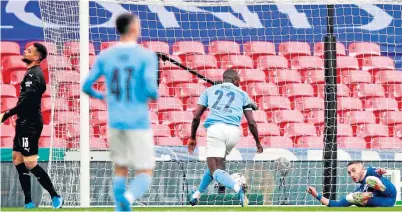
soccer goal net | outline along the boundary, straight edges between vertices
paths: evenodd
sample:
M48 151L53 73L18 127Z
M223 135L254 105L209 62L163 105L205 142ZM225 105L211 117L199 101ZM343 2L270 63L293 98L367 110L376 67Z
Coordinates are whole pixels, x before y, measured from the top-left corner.
M239 173L245 176L250 189L249 197L251 205L311 205L320 203L305 193L307 184L313 186L321 192L329 173L335 174L335 193L337 198L354 190L356 186L347 175L346 164L353 160L363 160L366 166L385 167L398 173L402 166L402 56L401 1L319 1L311 0L289 1L238 0L234 1L200 0L115 0L77 1L57 1L39 0L45 40L54 50L47 60L52 94L52 110L47 114L52 130L51 154L48 169L56 188L64 198L66 206L113 206L112 187L113 165L108 152L106 104L86 97L80 92L80 83L100 52L115 45L119 37L114 25L115 18L121 13L130 12L140 16L142 30L139 45L169 57L168 61L159 61L159 102L151 102L149 111L155 136L157 163L151 188L137 204L142 205L187 205L190 192L198 187L206 166L206 131L201 125L198 131L198 147L194 155L188 155L186 145L190 134L192 117L200 94L211 85L169 60L195 71L213 81L222 80L222 72L227 69L235 69L241 76L241 87L258 104L259 110L254 112L264 153L256 154L255 144L244 118L241 123L243 135L233 151L226 158L225 168L230 174ZM238 204L237 197L232 191L222 189L214 182L201 197L201 205L226 205ZM324 172L325 165L336 161L324 161L323 152L329 152L325 143L338 145L330 149L337 160L336 172ZM328 25L332 25L333 35L336 40L336 51L326 55L325 38L328 34ZM291 167L285 175L276 171L274 161L280 157L288 158ZM94 86L101 91L108 90L103 78ZM335 80L335 87L325 86L329 79ZM329 16L327 7L334 4L334 13ZM43 204L50 203L45 194ZM400 176L392 181L400 184ZM330 94L336 94L336 98L329 99Z

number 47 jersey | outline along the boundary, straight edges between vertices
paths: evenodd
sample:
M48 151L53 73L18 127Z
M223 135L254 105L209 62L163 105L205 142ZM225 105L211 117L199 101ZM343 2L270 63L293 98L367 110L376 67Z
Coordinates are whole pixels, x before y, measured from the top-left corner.
M201 95L199 99L198 104L209 108L210 111L206 120L203 127L207 128L215 124L222 123L230 125L240 126L244 108L251 103L251 101L247 93L231 83L221 83L223 84L216 85L205 90Z
M92 69L83 85L83 91L92 97L106 100L108 108L108 123L109 127L122 130L131 129L149 129L151 126L149 117L148 104L149 99L156 100L158 95L157 80L158 60L156 54L142 47L135 43L120 43L103 51L99 54ZM98 92L91 87L100 76L104 76L106 85L106 95Z

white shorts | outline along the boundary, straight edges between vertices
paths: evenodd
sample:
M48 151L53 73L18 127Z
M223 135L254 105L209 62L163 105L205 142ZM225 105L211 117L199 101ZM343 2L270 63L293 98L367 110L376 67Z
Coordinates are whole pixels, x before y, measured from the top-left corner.
M212 157L224 158L228 155L239 140L241 136L241 131L240 127L232 125L222 124L217 124L210 126L207 130L207 135L206 156L207 158Z
M153 133L152 129L146 130L121 130L109 128L108 134L108 138L110 146L111 159L118 165L123 166L131 167L137 170L147 170L155 168L155 154L153 137Z

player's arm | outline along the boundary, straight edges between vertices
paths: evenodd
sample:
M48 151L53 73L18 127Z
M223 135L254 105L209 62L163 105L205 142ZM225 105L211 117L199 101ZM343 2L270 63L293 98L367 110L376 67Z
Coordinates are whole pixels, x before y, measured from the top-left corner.
M188 151L191 155L193 153L196 146L197 145L196 140L196 136L199 125L201 121L201 117L208 105L207 89L201 95L198 101L198 104L196 110L195 110L191 126L191 136L189 141L188 142Z
M329 207L347 207L353 205L347 201L346 198L347 197L342 197L339 201L331 200L328 199L324 197L320 194L318 194L318 193L314 187L310 187L310 185L307 189L307 192L313 197L320 201L323 205L325 205Z
M87 94L91 97L102 100L104 99L104 94L93 89L93 85L102 74L102 60L99 56L96 60L94 65L92 69L89 73L83 84L82 89L83 92Z
M5 122L8 118L14 115L19 113L19 112L24 110L31 105L32 101L33 100L38 98L41 94L40 88L41 86L41 81L39 77L35 73L30 74L32 73L26 75L25 82L26 90L25 92L20 94L19 100L14 108L7 110L3 115L2 113L1 122Z
M158 85L157 81L158 75L158 59L156 55L157 54L152 53L151 55L146 58L144 65L145 66L144 71L145 88L148 94L149 98L156 100L158 97Z
M259 140L259 138L257 124L253 116L253 112L251 111L258 109L257 107L251 100L246 92L243 92L243 112L247 120L249 129L255 140L257 149L257 153L261 153L263 152L263 148Z
M380 176L384 175L385 173L386 175L386 171L387 172L385 168L378 168L375 170L376 174L378 174Z

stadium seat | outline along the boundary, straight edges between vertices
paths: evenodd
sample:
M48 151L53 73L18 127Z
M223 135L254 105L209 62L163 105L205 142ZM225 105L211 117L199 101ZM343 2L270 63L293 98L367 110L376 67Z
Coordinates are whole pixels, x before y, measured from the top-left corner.
M67 71L72 70L72 65L70 61L67 57L62 56L58 56L50 55L44 60L43 60L40 66L44 72L49 73L50 71L49 69L60 71Z
M349 97L350 91L347 85L343 84L337 84L337 97ZM315 96L322 98L325 98L325 85L323 84L318 84L320 85L315 85L314 88L315 92Z
M280 96L263 96L265 97L261 97L258 101L258 105L260 109L265 111L270 112L277 110L290 110L291 108L290 100L286 97Z
M353 85L352 92L352 97L356 97L362 99L362 100L375 97L385 97L385 91L384 87L380 84L367 84L361 83L354 86Z
M305 112L305 117L306 123L312 124L317 127L318 127L324 124L325 119L325 115L323 110L313 110L315 111L310 111L306 113Z
M2 66L1 72L4 84L5 83L10 83L10 76L13 71L25 70L26 72L26 65L22 60L22 56L18 55L12 55L10 56L6 56L1 58L1 68Z
M179 124L191 123L192 121L193 113L188 111L170 111L160 115L160 119L162 124L164 124L168 126L172 129L174 129L175 126Z
M96 111L106 111L107 107L106 102L102 100L92 98L89 100L90 106L90 110L91 112Z
M90 140L90 149L93 150L108 150L109 148L109 146L107 142L102 138L95 137L91 137Z
M369 124L375 124L376 122L376 118L373 112L369 111L351 111L347 113L346 113L340 117L340 122L346 124L352 125Z
M169 87L173 87L179 84L180 83L189 83L194 82L194 79L192 74L185 70L165 70L161 72L160 77L160 82L165 84Z
M150 103L150 110L155 112L159 112L175 111L179 111L183 110L183 104L181 100L177 98L173 97L162 97L158 99L157 103L154 102Z
M389 98L384 98L378 97L380 98L374 98L368 99L364 101L364 108L369 111L373 111L376 116L378 117L380 112L389 111L398 111L398 103L395 99Z
M308 70L303 72L302 73L302 82L305 83L313 85L313 86L319 84L324 84L325 82L325 74L324 70Z
M257 111L253 111L254 120L255 120L257 124L263 123L267 123L267 115L264 111L258 110ZM248 133L248 123L245 117L246 116L242 116L241 123L243 130L244 128L244 133L242 134L247 135Z
M302 113L300 111L294 110L277 110L279 111L275 111L270 114L268 114L268 120L270 120L274 123L279 125L281 129L287 124L290 123L302 123L304 122L304 118Z
M169 54L169 45L167 43L160 41L143 41L145 42L141 42L140 45L155 52L161 52L159 53Z
M102 128L106 127L108 119L108 112L106 111L94 111L90 113L90 121L92 128L93 126L94 134L97 135L99 135L98 136L102 134Z
M175 42L172 46L172 51L173 55L177 55L178 56L184 61L186 60L186 56L188 55L197 54L205 54L205 49L204 44L198 41L177 41L179 42Z
M190 138L191 134L191 124L189 123L185 123L187 124L180 124L175 126L174 131L174 136L177 137L181 138L183 141L183 143L187 143L187 140ZM199 127L197 131L197 137L206 137L206 132L205 128L201 127Z
M245 55L249 56L254 60L256 60L259 56L272 55L276 55L275 48L275 44L270 42L260 41L251 41L243 44L243 51Z
M363 138L359 137L340 137L338 138L337 139L337 144L339 149L352 149L356 150L359 149L366 149L366 142Z
M223 79L223 74L225 70L223 69L207 69L203 70L199 70L199 73L204 76L208 79L212 80L213 81L222 81ZM203 80L199 79L199 82L203 83L205 86L209 86L211 85Z
M0 71L0 84L1 84L5 83L3 81L3 77Z
M81 55L80 54L80 43L78 42L74 42L75 41L71 42L65 42L64 45L63 50L63 54L68 57L77 56ZM91 43L89 43L89 55L95 55L95 49L93 44Z
M81 87L79 84L67 83L61 83L58 88L59 88L58 91L57 95L62 98L66 98L68 100L79 100L80 92L81 91ZM79 107L79 101L77 106ZM74 104L70 104L71 107ZM71 101L70 103L72 103Z
M295 142L294 147L297 148L318 149L322 149L324 148L324 144L323 137L308 136L304 136L302 137L301 137Z
M301 83L301 76L299 72L297 71L286 69L282 69L284 70L277 70L269 71L268 74L268 81L272 83L274 83L280 86L283 85L293 83Z
M382 124L390 126L390 127L395 125L402 124L402 111L384 111L386 112L381 112L379 118L379 123Z
M247 86L251 83L258 83L265 82L265 80L266 76L264 72L258 69L240 69L238 71L240 79L240 85L243 86Z
M401 139L402 139L402 124L398 124L398 125L393 126L391 132L390 130L390 134L388 135L392 136L397 137Z
M12 137L1 137L0 142L0 147L3 148L13 148L13 147L14 141L13 143L14 138Z
M211 41L208 46L208 50L209 54L213 55L218 58L218 62L220 61L220 57L225 56L223 55L240 54L240 45L237 43L233 41Z
M354 71L350 70L348 71L342 71L341 70L340 75L337 80L338 82L338 83L350 85L352 86L349 86L350 90L353 86L353 85L361 83L372 83L372 77L370 73L368 72L356 70Z
M259 133L260 138L268 136L280 136L280 127L278 125L271 123L258 123L257 125L258 131L258 135ZM253 136L252 135L249 131L248 134L249 136Z
M296 110L298 110L302 112L306 112L314 110L324 110L324 99L317 97L297 97L299 98L295 98L292 103L292 108Z
M0 43L1 55L0 53L1 58L4 58L5 56L16 55L20 55L20 46L19 44L15 42L5 41L1 41Z
M303 74L303 72L310 70L324 70L324 61L322 58L315 56L300 56L292 58L291 63L291 68L300 72Z
M285 69L289 68L289 64L287 59L283 56L271 55L267 55L269 56L261 56L254 62L256 63L255 66L259 69L267 72L273 70L281 69Z
M351 126L347 124L338 124L337 127L337 138L346 137L352 137L354 135L352 126Z
M380 56L380 47L378 44L367 42L355 42L350 44L348 49L349 53L349 57L350 56L358 58L361 58L369 56Z
M288 148L293 148L293 144L292 140L288 137L276 136L267 136L260 140L261 143L263 147L279 148L290 149Z
M196 97L190 97L186 98L183 100L184 108L185 111L191 111L191 112L195 111L197 106L199 97L198 96Z
M337 109L340 114L351 111L362 110L363 108L361 100L357 98L349 97L338 97L337 100Z
M52 103L52 99L50 98L44 98L42 99L41 108L42 114L43 116L44 124L50 124L51 118L51 112L52 106L51 108ZM54 108L57 111L55 112L62 111L68 111L69 107L68 108L68 103L66 100L62 99L55 99L53 100Z
M386 86L386 93L387 97L394 98L399 102L399 107L402 112L402 84L395 84L393 85Z
M314 44L314 56L317 56L323 58L324 56L324 42L318 42ZM336 45L336 55L339 56L346 56L346 51L345 46L341 43L337 42Z
M159 69L160 71L167 70L175 70L186 71L184 70L178 66L167 60L168 61L165 61L159 60ZM178 56L172 55L174 56L168 56L172 59L180 63L183 63L181 62L185 60L183 60Z
M51 89L52 91L51 86L50 84L46 84L46 89L42 96L42 98L46 98L51 97L51 91L52 93Z
M170 88L167 85L163 84L159 84L158 91L158 95L161 97L169 97L171 96L170 92Z
M198 70L207 69L215 69L218 67L218 63L216 58L212 55L190 55L186 57L186 61L183 61L185 66L189 67L189 68Z
M388 137L389 135L388 127L386 125L376 124L362 124L357 127L356 136L357 137L361 137L365 138L366 142L369 143L370 143L371 139L378 137Z
M11 73L10 78L10 84L14 86L16 89L16 93L18 97L20 93L20 85L27 72L26 70L22 70L20 71L15 71Z
M369 71L374 77L378 71L383 71L395 70L395 65L393 59L389 57L383 56L373 56L369 57L366 57L362 59L361 69L364 71Z
M338 56L337 59L337 71L354 70L358 70L359 68L358 60L356 58L347 56Z
M186 83L184 84L179 84L178 86L174 87L174 91L175 97L177 97L183 100L184 101L188 98L193 97L197 97L201 95L202 93L206 88L204 85L196 83Z
M4 97L2 96L0 104L1 104L1 110L0 112L3 113L7 110L12 108L15 107L18 100L18 98L16 97ZM4 92L3 90L2 93Z
M275 96L279 95L279 91L278 87L274 84L272 83L268 83L260 82L258 83L253 83L246 85L248 86L243 87L243 90L254 100L252 101L258 102L258 100L260 97L267 96Z
M61 71L57 73L57 79L59 84L64 83L69 84L67 83L72 83L79 84L80 82L80 74L76 72L66 71ZM58 88L61 89L61 87Z
M253 61L249 56L245 55L226 55L221 57L220 66L220 68L225 69L253 69L254 67Z
M401 150L402 148L402 142L399 138L395 137L380 137L376 138L373 138L371 141L371 149L392 149Z
M152 124L152 126L154 137L171 137L171 132L170 128L166 125L160 124Z
M381 72L377 72L374 78L374 83L380 83L384 85L395 84L402 84L402 71L379 71Z
M102 51L117 44L119 42L117 41L111 41L107 42L102 42L100 48L101 52Z
M48 137L52 137L51 127L53 126L50 125L43 125L43 128L41 134L41 138Z
M1 90L0 94L2 99L6 97L17 97L17 93L16 89L13 85L7 84L0 84L0 92Z
M15 133L15 130L13 126L9 125L2 125L0 126L0 130L1 134L0 135L1 139L5 138L6 137L14 137Z
M306 123L287 123L284 128L284 132L283 136L286 136L292 139L295 144L300 137L305 136L316 136L316 129L314 126L314 125Z
M286 96L292 101L296 98L301 97L310 97L314 96L314 90L312 86L308 84L297 83L294 83L290 84L286 84L281 87L280 86L280 91L281 95Z
M180 138L176 137L157 137L155 140L155 144L159 146L183 146L183 142Z
M32 41L28 42L25 46L25 48L27 48L32 45L36 42L41 44L45 46L47 49L48 54L51 55L58 55L58 51L57 47L54 43L42 41Z
M280 43L278 47L278 55L282 55L289 59L298 56L307 56L311 55L310 45L308 43L302 42L282 42L284 43Z
M244 148L255 147L255 140L251 137L240 137L240 138L238 142L235 147L236 148Z

